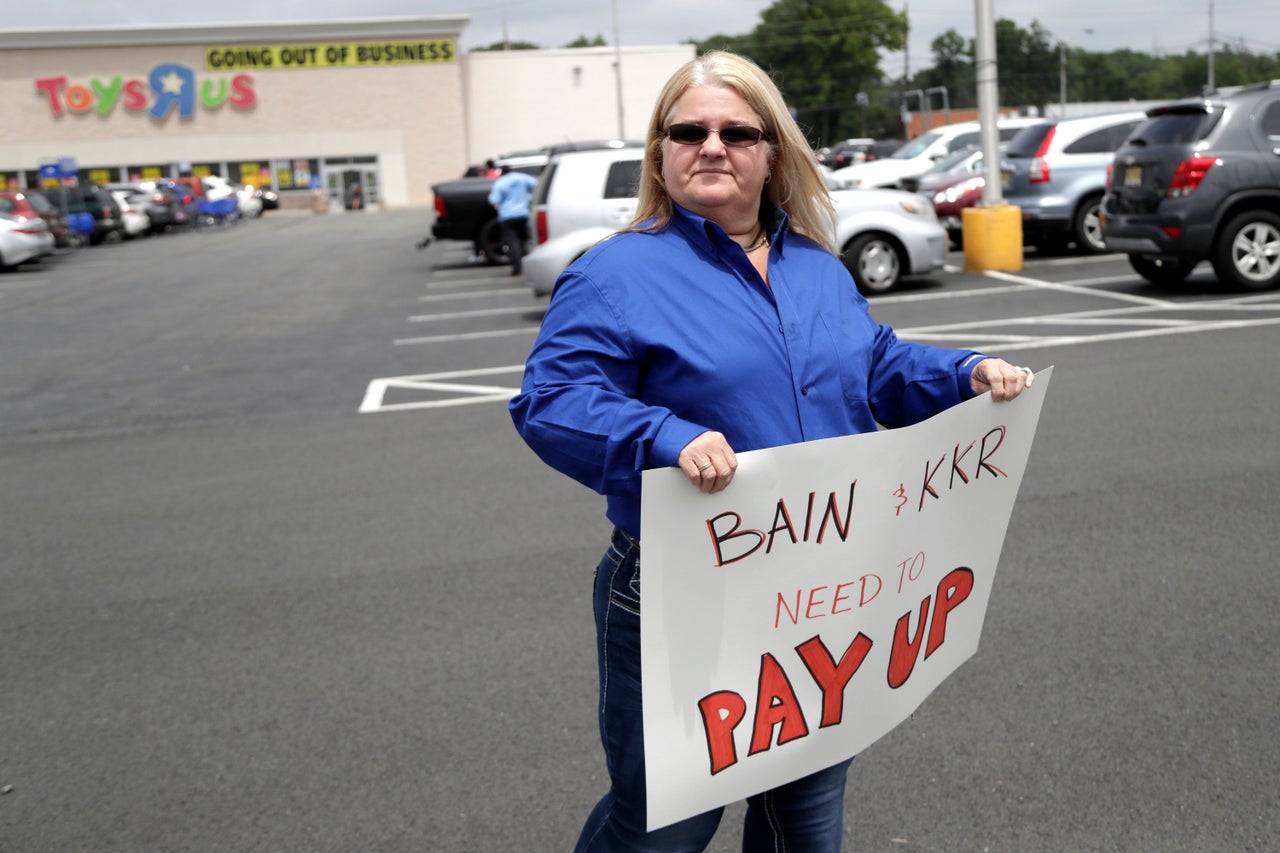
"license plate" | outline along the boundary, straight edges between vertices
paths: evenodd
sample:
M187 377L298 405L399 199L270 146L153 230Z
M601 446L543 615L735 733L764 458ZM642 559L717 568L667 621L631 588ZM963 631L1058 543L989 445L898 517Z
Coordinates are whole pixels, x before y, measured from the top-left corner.
M1125 167L1123 185L1129 187L1140 186L1142 182L1142 167L1136 166Z

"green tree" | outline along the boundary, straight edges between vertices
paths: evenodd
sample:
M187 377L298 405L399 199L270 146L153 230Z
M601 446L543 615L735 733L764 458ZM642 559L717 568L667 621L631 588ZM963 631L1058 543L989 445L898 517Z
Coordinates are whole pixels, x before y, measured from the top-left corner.
M858 93L871 94L884 78L879 66L879 50L897 51L905 47L905 18L880 0L778 0L761 13L761 23L746 36L716 36L696 43L700 52L711 49L728 49L748 55L771 74L801 123L816 144L860 134L869 116L859 104Z
M1032 106L1042 109L1048 103L1057 100L1060 77L1060 63L1057 45L1051 43L1048 32L1034 19L1029 30L1023 30L1009 19L998 19L995 24L996 55L1000 105L1009 106Z
M608 45L602 35L598 34L592 39L588 39L585 35L581 35L573 41L565 45L566 48L600 47Z
M486 46L476 46L469 49L472 51L493 51L516 50L541 50L541 46L531 42L515 41L513 42L495 42Z

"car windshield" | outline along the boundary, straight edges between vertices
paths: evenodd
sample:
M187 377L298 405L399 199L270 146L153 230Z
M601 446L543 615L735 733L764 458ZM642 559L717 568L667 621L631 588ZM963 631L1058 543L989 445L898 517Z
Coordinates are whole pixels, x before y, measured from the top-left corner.
M890 159L911 159L919 156L930 146L943 135L941 131L930 131L910 141L890 155Z
M1221 107L1205 111L1200 109L1172 111L1160 113L1152 117L1133 131L1129 138L1147 145L1186 144L1194 142L1205 137L1216 124L1222 114Z
M928 171L938 173L949 171L953 168L958 166L975 154L977 149L973 147L966 147L946 155L936 162Z

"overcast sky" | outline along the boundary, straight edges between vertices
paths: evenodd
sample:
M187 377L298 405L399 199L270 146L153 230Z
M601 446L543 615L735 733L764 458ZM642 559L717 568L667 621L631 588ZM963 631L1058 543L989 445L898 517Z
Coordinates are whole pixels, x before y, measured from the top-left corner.
M165 0L0 0L0 28L306 20L407 15L467 15L472 19L460 38L463 49L508 38L557 48L583 34L592 39L597 33L613 44L615 6L621 43L627 45L676 43L689 38L702 39L717 33L737 35L751 31L772 0L357 0L220 0L216 4ZM1280 3L1275 0L1078 0L1048 4L1040 0L994 0L995 17L1011 19L1025 29L1036 19L1058 40L1087 50L1108 51L1126 47L1150 53L1208 52L1211 5L1214 12L1214 38L1266 54L1280 53ZM952 28L968 39L975 32L974 6L959 0L888 0L893 9L908 8L911 33L908 58L912 72L931 63L929 44L938 34ZM902 74L903 55L887 56L883 68L892 77Z

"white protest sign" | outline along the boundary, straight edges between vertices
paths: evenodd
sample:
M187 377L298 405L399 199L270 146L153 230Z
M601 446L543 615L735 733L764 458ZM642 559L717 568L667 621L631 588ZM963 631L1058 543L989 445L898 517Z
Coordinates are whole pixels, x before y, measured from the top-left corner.
M976 651L995 572L1052 371L1047 369L1014 402L997 403L985 394L911 427L738 454L739 470L729 488L715 495L702 494L676 469L649 470L642 477L642 676L649 829L657 828L786 783L853 756L905 720L941 682Z

